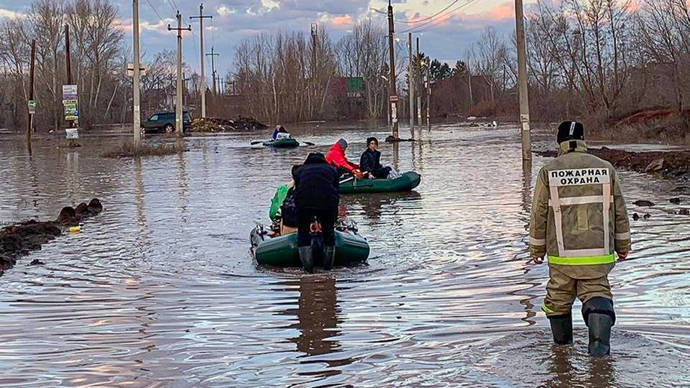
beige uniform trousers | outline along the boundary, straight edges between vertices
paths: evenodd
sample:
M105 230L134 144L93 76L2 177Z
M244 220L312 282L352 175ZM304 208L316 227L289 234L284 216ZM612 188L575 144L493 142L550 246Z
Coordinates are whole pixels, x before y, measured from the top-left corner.
M550 278L547 285L547 292L542 309L548 316L553 316L566 314L570 314L572 309L572 304L577 296L583 304L590 299L594 297L602 297L613 300L609 282L607 276L591 279L578 279L570 277L553 267L549 267Z

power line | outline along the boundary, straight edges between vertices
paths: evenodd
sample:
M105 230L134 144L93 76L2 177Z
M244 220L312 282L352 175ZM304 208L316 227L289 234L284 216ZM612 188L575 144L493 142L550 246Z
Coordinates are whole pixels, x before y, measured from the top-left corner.
M456 12L461 9L467 7L477 0L466 0L466 2L451 10L442 15L435 15L441 17L432 19L420 25L412 27L408 29L400 32L402 33L413 32L418 32L422 28L428 25L433 23L439 19L443 17L448 16Z
M395 22L403 23L408 24L414 24L421 23L434 18L436 16L445 11L461 0L454 0L449 4L445 7L436 13L430 16L410 21L408 20L404 20L394 19ZM374 11L382 14L386 14L386 12L377 9L371 8Z
M163 19L157 9L151 4L150 0L146 0L146 1L149 6L154 12L158 17L162 24L166 24L165 23Z

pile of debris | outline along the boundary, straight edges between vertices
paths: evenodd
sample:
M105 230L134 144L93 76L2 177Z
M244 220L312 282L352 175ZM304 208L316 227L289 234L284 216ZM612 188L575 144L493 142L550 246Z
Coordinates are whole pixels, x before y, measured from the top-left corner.
M56 220L44 222L32 220L8 226L0 229L0 275L6 269L12 267L20 256L26 255L33 250L39 250L43 244L54 239L66 231L77 231L79 223L92 216L99 214L103 209L101 202L95 198L88 203L80 203L76 208L66 207L61 210ZM32 264L42 264L36 260Z
M207 133L223 132L246 131L262 130L267 128L267 126L255 119L250 117L244 117L240 116L236 119L232 120L208 117L204 119L200 118L193 120L191 129L187 132Z

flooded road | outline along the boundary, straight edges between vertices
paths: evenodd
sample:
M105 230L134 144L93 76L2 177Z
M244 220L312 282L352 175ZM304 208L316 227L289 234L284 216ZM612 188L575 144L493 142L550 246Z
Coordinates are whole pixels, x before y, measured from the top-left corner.
M258 222L267 223L269 203L276 186L289 180L290 166L303 160L309 150L324 151L341 136L350 141L349 156L357 159L371 133L364 124L339 131L325 127L292 132L300 139L317 145L290 150L274 150L248 144L261 134L236 134L186 138L188 152L172 156L144 158L139 161L105 159L98 156L123 140L114 136L86 137L77 151L56 147L56 139L37 140L29 159L21 139L0 137L0 225L30 218L52 219L61 207L98 196L106 210L83 225L81 234L62 236L17 263L0 278L0 386L301 386L535 386L650 387L690 385L690 282L690 217L673 214L668 198L680 196L690 202L690 191L671 181L621 170L629 213L651 214L649 220L631 221L634 246L630 261L619 263L610 276L618 320L613 330L612 357L594 361L587 356L587 332L576 304L574 309L575 347L553 347L547 320L540 311L548 272L547 266L527 265L527 225L535 175L546 160L536 156L531 168L521 169L519 134L515 128L481 129L442 125L421 133L423 143L381 144L382 162L422 173L422 184L412 193L343 196L341 202L373 248L367 265L308 276L297 270L276 271L256 267L249 254L249 230ZM658 206L640 209L631 203L639 199L653 200ZM538 148L553 147L552 138L535 137ZM379 126L374 135L385 139L385 128ZM35 257L47 264L28 266Z

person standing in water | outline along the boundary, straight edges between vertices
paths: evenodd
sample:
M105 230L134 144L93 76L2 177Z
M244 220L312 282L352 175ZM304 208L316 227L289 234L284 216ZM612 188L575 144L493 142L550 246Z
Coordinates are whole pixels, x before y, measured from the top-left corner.
M544 255L548 256L549 274L547 293L542 308L549 320L554 340L558 344L571 344L573 340L571 310L576 295L581 301L583 317L589 331L589 355L602 356L610 354L610 334L615 318L611 289L607 276L614 266L616 252L620 261L626 260L631 248L631 238L628 218L619 178L611 164L586 152L583 124L568 120L559 125L557 139L559 146L559 156L542 168L538 175L532 206L530 224L530 255L535 263L542 264Z

